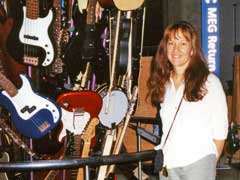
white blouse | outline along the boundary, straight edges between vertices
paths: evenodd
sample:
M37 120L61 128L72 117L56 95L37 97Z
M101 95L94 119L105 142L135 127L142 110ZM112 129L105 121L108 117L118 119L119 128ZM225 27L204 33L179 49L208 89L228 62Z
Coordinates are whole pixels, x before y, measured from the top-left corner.
M212 139L221 140L226 139L228 131L228 115L226 97L220 81L212 72L208 77L205 85L208 91L202 100L195 102L190 102L183 100L168 138L164 147L162 147L176 111L183 94L184 88L184 82L176 91L172 79L167 87L164 101L161 105L160 114L163 126L163 134L161 143L154 148L157 150L162 148L164 155L164 164L169 168L186 166L210 154L217 154L217 149Z

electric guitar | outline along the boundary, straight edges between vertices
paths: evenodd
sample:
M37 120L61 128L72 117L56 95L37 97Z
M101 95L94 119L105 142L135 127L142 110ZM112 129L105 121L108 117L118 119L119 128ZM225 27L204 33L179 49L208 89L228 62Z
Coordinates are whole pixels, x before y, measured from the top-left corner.
M102 106L102 99L100 95L98 93L90 91L73 91L75 92L70 92L64 93L59 96L56 101L62 108L62 123L63 127L59 135L58 141L62 141L62 137L66 136L66 134L69 130L74 136L74 142L72 156L74 158L80 158L81 152L80 154L81 142L81 136L88 125L92 118L94 118L98 117L98 115ZM76 179L78 173L78 169L74 169L66 172L70 177L71 175L71 179Z
M41 96L33 91L30 83L27 77L21 74L20 75L22 82L22 86L19 90L14 86L12 82L7 79L1 72L0 75L0 85L4 90L0 92L0 103L7 108L11 115L14 124L17 130L24 135L30 138L39 138L45 135L52 129L55 127L61 118L61 110L59 106L53 101L48 98Z
M81 156L82 158L90 156L89 155L89 153L91 145L91 141L92 139L95 135L95 128L98 123L99 123L99 119L98 118L95 118L91 119L83 135L82 134L82 139L84 143L83 142L83 147ZM84 175L83 168L79 168L77 178L77 180L84 180L86 176L88 176L86 173L85 176Z
M95 13L96 5L96 0L89 0L88 3L87 10L83 10L81 14L77 2L73 6L73 13L74 31L67 46L66 51L65 57L67 68L69 71L69 75L72 82L77 85L72 89L76 90L83 89L87 89L86 85L88 81L92 78L93 73L96 74L96 83L101 85L104 81L105 83L106 75L108 72L108 67L107 56L105 51L102 45L101 38L100 38L105 27L103 28L105 22L96 22L96 11ZM80 88L76 87L79 86Z
M39 0L26 0L26 6L23 6L23 20L20 27L17 21L17 24L13 26L13 30L10 34L9 39L7 44L8 50L11 56L19 62L28 65L37 66L41 66L45 67L50 65L54 61L55 55L55 49L53 37L51 35L51 30L53 22L54 16L52 8L44 18L39 16ZM22 18L21 17L16 18Z
M63 137L66 136L66 130L70 131L71 132L75 134L73 135L81 135L90 119L94 117L98 117L98 115L102 106L102 99L98 93L90 91L73 91L75 92L70 92L64 93L59 96L56 101L62 108L62 121L63 127L60 133L58 138L59 142L61 142Z

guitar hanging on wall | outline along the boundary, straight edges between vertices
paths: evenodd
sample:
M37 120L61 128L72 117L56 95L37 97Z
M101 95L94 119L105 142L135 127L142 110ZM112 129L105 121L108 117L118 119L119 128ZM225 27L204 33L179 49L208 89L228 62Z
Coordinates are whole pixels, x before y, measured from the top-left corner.
M102 106L102 101L101 97L98 93L90 91L73 91L75 92L70 92L64 93L59 96L56 101L62 108L62 121L63 127L59 135L58 140L61 142L64 136L65 137L66 136L68 131L72 133L74 136L74 142L73 147L72 158L80 158L81 140L81 136L84 132L92 119L96 119L97 118ZM73 169L67 172L71 178L72 179L76 179L78 173L78 169Z
M54 40L51 35L51 31L54 18L53 10L51 8L48 13L45 17L39 17L39 0L26 0L26 6L23 6L23 19L21 23L17 22L14 25L9 37L7 44L8 52L9 50L10 55L20 63L28 65L37 66L44 66L42 67L48 66L54 61L55 55L55 51Z
M70 131L71 132L75 134L73 135L81 135L90 118L97 117L99 113L102 106L102 101L101 97L98 93L90 91L77 91L73 92L70 92L64 93L59 96L56 101L62 108L62 119L63 127L60 133L58 139L60 143L65 135L66 137L66 130Z
M73 13L74 31L67 46L66 51L65 58L67 67L71 81L80 87L80 89L87 89L86 86L87 82L91 79L93 73L95 73L97 78L96 81L97 84L101 84L105 81L105 77L108 72L108 67L107 56L105 51L102 45L101 38L101 34L103 31L104 22L96 22L96 6L97 0L89 0L88 2L87 9L80 13L80 10L76 1L73 7ZM73 89L75 90L78 88L74 87Z
M13 83L6 78L1 72L0 74L0 85L4 90L0 92L0 103L8 109L11 115L11 118L17 130L24 135L30 138L39 138L45 135L52 129L57 125L57 123L61 118L61 110L59 106L49 99L44 97L37 94L32 90L31 85L27 77L21 74L20 75L22 82L22 87L19 89L16 88Z

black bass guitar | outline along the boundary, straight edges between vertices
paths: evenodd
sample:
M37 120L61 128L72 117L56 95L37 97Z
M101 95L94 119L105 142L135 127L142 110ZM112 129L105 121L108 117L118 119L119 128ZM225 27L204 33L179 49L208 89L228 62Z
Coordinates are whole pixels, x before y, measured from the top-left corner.
M103 21L96 22L96 17L95 13L96 5L96 0L89 0L88 3L87 10L84 10L81 14L78 7L77 0L73 6L73 13L74 31L71 37L66 50L65 59L68 71L72 82L78 84L84 89L88 80L90 79L92 74L95 73L97 78L95 83L100 84L106 81L104 75L108 73L108 67L107 56L105 51L102 45L101 36L105 25Z

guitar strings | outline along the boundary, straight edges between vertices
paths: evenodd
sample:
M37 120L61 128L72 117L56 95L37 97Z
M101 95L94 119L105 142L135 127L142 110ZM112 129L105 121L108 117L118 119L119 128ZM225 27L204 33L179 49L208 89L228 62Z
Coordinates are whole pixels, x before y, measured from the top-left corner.
M51 119L53 119L53 121L54 124L55 123L54 120L56 118L53 113L57 113L58 112L58 108L56 107L52 101L44 99L44 98L40 96L35 94L35 96L43 98L43 99L45 102L43 103L47 105L44 107L39 108L41 109L46 109L48 113L42 115L42 110L39 113L39 111L30 116L31 117L27 120L23 119L28 122L28 121L32 122L35 127L36 127L41 131L39 128L41 128L42 125L45 126L44 124L45 122L49 122L49 123L50 125L52 122L50 122L48 121ZM21 96L18 98L13 98L9 96L8 98L12 99L13 102L15 102L14 106L17 106L16 109L21 109L19 105L19 104L21 105L24 101L25 103L25 98L21 97ZM33 93L31 86L31 85L27 79L22 79L24 85L25 82L25 88L27 85L31 90ZM20 89L19 88L18 93L19 93L25 89ZM48 131L47 130L52 127L50 126L51 127L47 127L44 131ZM53 108L52 113L50 109L47 108ZM21 112L17 112L18 114L22 114ZM37 102L39 101L34 99L36 103ZM44 117L45 118L40 118L40 117ZM21 115L20 118L22 118ZM23 88L24 88L24 86L22 87ZM47 102L49 103L44 103ZM33 95L32 97L34 97Z

